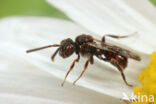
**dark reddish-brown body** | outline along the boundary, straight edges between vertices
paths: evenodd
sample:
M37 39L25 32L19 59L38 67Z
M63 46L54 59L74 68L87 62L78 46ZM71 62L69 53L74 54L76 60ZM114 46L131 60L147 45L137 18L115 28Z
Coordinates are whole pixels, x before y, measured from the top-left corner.
M50 45L34 49L28 50L27 53L39 50L50 47L59 47L56 51L51 58L53 62L57 52L62 58L66 58L70 56L75 52L77 54L77 58L73 61L66 75L62 84L62 87L68 75L73 68L76 62L78 62L80 58L80 54L82 56L88 57L88 59L85 64L84 69L80 75L74 82L73 84L75 84L81 77L87 68L87 67L89 63L92 64L94 63L94 59L93 56L95 56L101 60L108 62L115 66L121 73L123 79L125 83L129 86L132 86L127 83L123 70L127 67L128 62L128 58L130 58L140 61L140 57L137 55L127 50L114 45L109 44L105 42L105 37L108 36L114 38L124 38L128 36L122 36L106 35L103 37L101 41L99 41L95 39L90 35L83 34L76 37L75 42L72 39L68 38L64 40L61 41L60 45L56 44L54 45Z

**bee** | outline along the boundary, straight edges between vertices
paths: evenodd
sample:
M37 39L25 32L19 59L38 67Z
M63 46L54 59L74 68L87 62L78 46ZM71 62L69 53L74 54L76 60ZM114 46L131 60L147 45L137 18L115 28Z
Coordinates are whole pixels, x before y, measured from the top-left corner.
M69 38L65 39L60 42L60 44L56 44L44 46L39 48L32 49L25 51L28 53L40 50L47 48L54 47L58 47L54 53L51 58L52 62L53 61L58 52L59 54L62 58L67 58L71 56L74 52L77 56L78 57L74 60L73 61L67 73L66 74L61 86L63 86L65 82L67 77L72 70L76 62L79 62L80 58L80 56L87 56L88 59L87 59L83 70L80 75L73 83L73 85L80 79L86 70L88 66L88 64L93 64L94 62L94 57L96 57L101 60L107 62L108 62L117 68L121 74L122 78L126 85L131 86L133 86L127 82L124 73L124 69L127 67L128 63L128 58L135 59L133 60L139 61L142 59L136 54L126 49L118 47L118 46L105 42L106 37L117 38L115 39L125 38L131 36L131 35L124 36L120 36L109 34L104 35L101 40L98 40L94 38L90 35L85 34L81 34L76 37L74 42L71 38Z

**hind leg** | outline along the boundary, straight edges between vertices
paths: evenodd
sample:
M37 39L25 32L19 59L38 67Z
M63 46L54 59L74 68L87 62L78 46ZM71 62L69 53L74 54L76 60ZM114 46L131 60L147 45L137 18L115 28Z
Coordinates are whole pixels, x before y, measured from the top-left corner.
M117 35L107 34L103 36L101 41L103 42L101 43L105 43L105 38L107 37L116 38L114 39L126 38L130 37L134 35L136 35L137 32L134 33L129 35L125 35L123 36Z
M117 68L120 72L123 80L126 85L132 87L132 85L130 85L127 81L123 71L123 69L117 60L113 59L111 59L111 63L115 66L117 67Z
M121 74L123 80L127 86L133 87L133 85L129 84L126 80L126 78L124 74L122 69L120 68L118 68Z

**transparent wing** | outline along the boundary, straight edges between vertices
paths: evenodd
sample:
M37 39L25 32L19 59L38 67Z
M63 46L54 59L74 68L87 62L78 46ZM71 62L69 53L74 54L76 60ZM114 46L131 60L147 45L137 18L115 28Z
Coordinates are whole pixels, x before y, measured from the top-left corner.
M97 40L96 40L92 43L88 43L89 45L97 48L103 50L110 51L114 53L116 53L128 58L131 58L135 60L140 61L141 60L140 56L126 49L124 49L114 45L106 43L101 44L101 41Z

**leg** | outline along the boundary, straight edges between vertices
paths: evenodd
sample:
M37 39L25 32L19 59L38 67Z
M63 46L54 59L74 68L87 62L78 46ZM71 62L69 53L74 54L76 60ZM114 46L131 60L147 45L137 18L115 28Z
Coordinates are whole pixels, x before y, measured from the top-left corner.
M74 86L75 84L82 76L86 70L91 59L90 57L86 62L84 68L84 69L80 75L73 83Z
M68 75L73 68L75 64L75 62L78 62L80 58L80 57L79 53L77 59L74 60L67 73L66 74L66 75L63 82L62 82L61 86L63 86Z
M52 56L51 59L54 63L54 59L60 48L58 48Z
M127 83L126 78L124 74L122 69L119 67L118 66L118 70L120 71L123 81L124 79L125 84L131 87L133 87L133 85L128 84L128 81Z
M118 67L116 68L120 71L122 78L126 85L130 86L131 87L133 86L129 84L128 83L126 80L126 78L123 72L123 68L121 67L119 62L117 60L113 59L111 59L110 63L111 61L111 65L112 64L116 67Z
M90 58L90 64L93 64L94 62L93 54Z
M134 35L136 35L137 32L134 33L129 35L122 36L118 35L107 34L103 36L101 41L104 42L105 42L105 38L107 37L116 38L117 39L130 37Z

